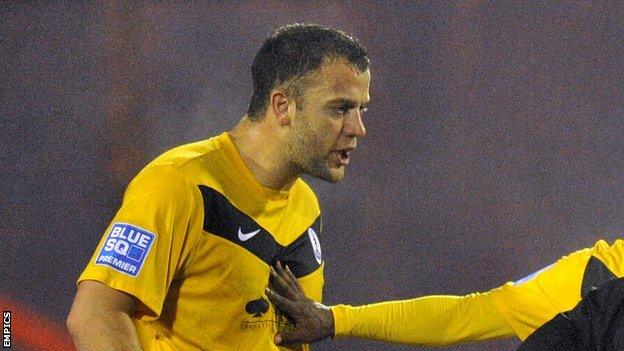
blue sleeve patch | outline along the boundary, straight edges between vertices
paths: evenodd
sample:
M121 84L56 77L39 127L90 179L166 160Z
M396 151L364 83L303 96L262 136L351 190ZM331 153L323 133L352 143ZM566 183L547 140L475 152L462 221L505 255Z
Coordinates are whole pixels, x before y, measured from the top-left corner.
M136 277L140 271L152 245L155 240L155 235L143 229L124 223L114 223L98 256L94 264L109 266L116 270L131 276Z
M514 282L513 285L519 285L523 283L527 282L531 280L541 273L552 267L555 264L552 264L539 270L521 279Z

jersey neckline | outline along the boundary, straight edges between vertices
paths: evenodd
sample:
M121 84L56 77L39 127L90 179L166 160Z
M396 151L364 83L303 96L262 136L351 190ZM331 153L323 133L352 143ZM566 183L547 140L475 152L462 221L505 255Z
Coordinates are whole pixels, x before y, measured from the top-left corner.
M295 185L288 191L277 190L266 187L262 185L248 167L242 158L238 149L232 140L228 132L223 132L218 138L221 142L224 151L227 156L233 163L235 168L240 171L241 176L247 179L247 183L255 190L264 195L267 199L272 200L283 201L288 199L291 192ZM298 178L295 183L301 181Z

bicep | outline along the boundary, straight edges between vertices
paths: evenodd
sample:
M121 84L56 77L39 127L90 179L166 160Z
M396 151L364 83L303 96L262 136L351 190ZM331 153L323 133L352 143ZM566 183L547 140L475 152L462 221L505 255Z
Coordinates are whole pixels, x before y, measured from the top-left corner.
M91 280L86 280L79 283L77 293L67 320L67 325L78 350L84 351L108 349L113 350L141 350L140 344L130 316L135 308L135 300L132 296L109 287L99 282Z
M96 327L101 328L108 326L112 328L126 328L130 327L132 323L130 317L135 307L137 300L132 296L120 291L107 286L100 282L92 280L80 281L67 321L68 326L73 333L71 334L81 335L90 334L90 328Z
M124 292L111 288L100 282L93 280L86 280L79 283L75 299L72 308L72 312L89 314L98 313L110 313L121 312L130 315L134 308L136 301L134 297Z

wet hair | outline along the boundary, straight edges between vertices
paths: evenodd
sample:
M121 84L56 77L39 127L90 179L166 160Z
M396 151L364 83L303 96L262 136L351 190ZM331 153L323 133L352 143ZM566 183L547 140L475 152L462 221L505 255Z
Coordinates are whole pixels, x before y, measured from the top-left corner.
M370 62L367 51L357 40L343 32L319 25L307 24L291 24L278 29L264 43L258 52L252 64L253 92L247 112L247 117L252 120L260 120L267 111L270 92L275 88L280 86L284 88L287 93L297 100L301 98L307 86L308 76L325 62L332 59L343 59L352 64L362 73L369 68Z

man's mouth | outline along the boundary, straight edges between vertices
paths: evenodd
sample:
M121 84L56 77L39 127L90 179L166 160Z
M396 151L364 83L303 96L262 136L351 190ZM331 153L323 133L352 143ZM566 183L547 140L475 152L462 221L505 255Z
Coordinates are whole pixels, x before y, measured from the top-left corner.
M348 148L346 149L342 149L334 151L337 153L338 157L339 164L342 166L345 166L349 164L350 154L353 149L352 148Z

